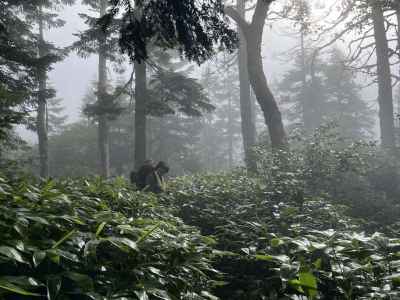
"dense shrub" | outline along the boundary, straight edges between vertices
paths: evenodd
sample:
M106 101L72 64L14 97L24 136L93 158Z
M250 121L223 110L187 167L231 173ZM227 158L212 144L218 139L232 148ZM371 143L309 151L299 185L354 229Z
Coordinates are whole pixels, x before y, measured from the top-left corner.
M179 178L172 183L171 193L163 199L175 207L178 215L187 223L199 227L204 234L215 240L215 268L223 272L224 277L214 279L223 281L215 289L214 293L222 299L300 299L294 296L306 296L310 299L389 299L400 297L399 281L400 253L400 239L388 239L382 234L365 235L362 231L363 223L345 216L346 207L330 203L329 200L318 197L308 197L299 193L292 192L295 185L293 181L289 180L279 183L281 190L269 189L264 180L251 178L237 173Z
M110 183L99 179L57 182L49 181L38 184L30 184L25 181L10 182L0 177L0 299L160 299L207 299L212 297L206 290L211 286L207 274L214 271L210 269L208 261L212 251L206 239L199 235L197 231L169 213L168 209L160 206L154 195L133 192L120 180Z
M322 196L328 199L333 203L348 205L352 217L361 217L376 223L370 228L377 229L381 225L388 225L396 222L400 213L400 165L395 153L386 152L371 142L349 140L341 137L331 123L320 128L310 137L293 136L290 151L276 153L272 153L265 147L260 147L256 150L258 158L259 172L273 193L281 192L286 197L292 198L301 193L308 197Z

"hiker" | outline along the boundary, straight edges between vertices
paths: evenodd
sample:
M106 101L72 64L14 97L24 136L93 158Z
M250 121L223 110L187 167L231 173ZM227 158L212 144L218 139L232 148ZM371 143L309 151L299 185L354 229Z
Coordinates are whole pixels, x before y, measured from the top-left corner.
M153 172L154 172L154 168L153 164L154 164L152 160L146 160L142 166L141 166L137 172L133 171L130 174L130 179L131 183L136 185L136 187L140 190L144 189L146 186L146 179L149 174Z
M130 179L131 179L131 183L136 185L139 190L144 191L149 191L155 193L159 193L165 190L164 175L169 172L169 167L165 162L161 161L154 167L153 160L146 160L142 166L141 166L137 172L131 172Z

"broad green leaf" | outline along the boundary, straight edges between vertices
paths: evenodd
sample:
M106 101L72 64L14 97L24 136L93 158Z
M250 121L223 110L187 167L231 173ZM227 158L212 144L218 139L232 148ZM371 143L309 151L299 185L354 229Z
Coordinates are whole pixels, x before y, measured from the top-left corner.
M312 264L314 265L316 269L320 270L322 266L322 260L323 259L319 258Z
M7 246L0 246L0 254L17 261L21 263L26 263L26 262L21 255L17 250L11 247Z
M149 300L149 298L146 292L147 291L141 290L143 291L134 291L134 292L136 295L138 299L139 300Z
M301 272L299 275L299 280L301 285L311 299L313 299L316 297L317 293L317 280L315 276L312 273L308 272Z
M157 229L161 226L161 222L158 223L149 230L142 235L138 240L136 243L139 244L147 239L147 237L148 237Z
M168 295L167 291L159 289L152 289L147 292L150 294L151 294L156 297L163 300L172 300L170 296Z
M46 284L47 290L47 299L49 300L53 300L57 299L59 293L61 288L61 278L57 277L49 277Z
M5 282L7 282L23 288L28 289L31 287L35 287L43 285L37 281L37 280L31 277L21 276L2 276L1 278L0 276L0 281Z
M36 267L44 260L46 256L46 252L44 251L36 251L35 253L34 251L33 258L33 262L35 267Z
M0 289L7 290L7 291L12 293L21 295L26 296L33 296L38 297L36 296L41 296L40 294L34 293L26 290L20 287L9 282L4 281L0 279Z
M52 261L57 264L60 264L60 256L56 251L52 250L48 250L47 252L46 250L46 256Z
M273 238L270 242L271 246L273 247L277 247L285 243L280 239L278 238Z
M102 222L98 227L96 231L96 237L100 237L99 236L103 229L106 224L106 222Z
M257 260L272 261L274 260L274 257L270 255L255 255L255 257Z
M126 246L131 249L134 250L138 250L137 243L127 238L122 238L112 237L110 238L106 238L102 240L105 240L110 241L112 244L124 251L125 251L125 248L120 246Z
M41 224L46 225L50 225L50 223L45 219L41 217L37 216L25 216L26 218Z
M293 279L288 281L289 286L290 286L296 290L297 291L301 293L304 293L304 291L299 280L297 279Z
M57 242L52 246L52 249L55 249L60 245L74 234L76 233L76 230L75 229L69 232Z
M219 298L206 291L202 291L201 294L201 295L207 299L214 300L218 300Z
M148 267L147 269L152 273L161 277L163 277L161 270L157 268L153 267Z
M76 283L81 289L81 290L86 292L93 291L94 289L94 284L92 278L85 274L82 274L74 272L67 272L63 274L65 275L64 276L70 279Z

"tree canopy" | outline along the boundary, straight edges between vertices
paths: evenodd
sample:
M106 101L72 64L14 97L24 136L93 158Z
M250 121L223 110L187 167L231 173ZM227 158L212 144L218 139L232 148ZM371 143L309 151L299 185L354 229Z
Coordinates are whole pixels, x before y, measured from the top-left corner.
M119 14L123 14L119 30L120 34L119 43L122 53L127 53L132 60L140 61L148 57L147 45L149 41L162 48L177 48L187 59L201 63L215 53L215 44L221 49L231 51L236 47L237 41L236 31L229 27L224 15L224 6L221 0L205 0L199 1L193 0L179 1L157 0L139 0L135 1L123 0L111 0L112 6L102 20L103 25L108 26L113 18Z

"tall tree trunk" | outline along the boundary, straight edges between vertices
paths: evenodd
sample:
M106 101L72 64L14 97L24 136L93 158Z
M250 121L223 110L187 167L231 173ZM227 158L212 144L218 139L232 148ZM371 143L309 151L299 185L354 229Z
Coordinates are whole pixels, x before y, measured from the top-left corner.
M37 128L39 149L40 165L40 176L44 178L49 176L48 146L47 115L46 108L47 110L46 84L47 76L46 69L41 67L39 71L38 81L39 85L38 103L37 118ZM39 17L38 21L39 29L39 40L38 47L39 57L42 57L46 55L46 48L44 40L44 23L43 19L42 6L39 9Z
M106 54L106 37L103 33L99 38L99 52L98 75L98 92L97 96L99 105L101 109L98 121L98 136L99 162L99 169L100 175L106 178L110 176L110 164L109 141L109 126L107 116L107 114L104 110L107 100L106 96L107 92L107 77ZM107 0L101 0L100 5L100 17L106 13L107 5Z
M233 166L233 141L234 137L233 128L233 121L232 96L233 95L229 94L228 103L228 169L231 169Z
M372 4L372 13L376 48L378 81L378 91L379 113L382 146L393 150L395 146L394 123L393 100L391 73L389 59L389 50L385 27L385 23L383 11L380 4Z
M245 19L240 16L237 11L231 8L226 8L226 13L235 20L245 36L247 44L247 51L248 71L250 83L256 96L258 104L259 104L263 112L265 122L268 127L272 147L276 149L286 148L288 144L280 112L274 97L269 88L263 68L263 63L261 53L261 46L266 16L272 1L270 0L257 0L255 11L253 17L252 21L249 25Z
M302 83L302 99L301 103L302 107L302 116L304 129L306 133L310 133L317 127L312 123L313 117L314 119L310 101L311 94L310 93L310 89L307 82L307 64L306 59L305 40L305 36L303 28L300 33L300 49L301 53Z
M397 5L395 8L396 12L397 26L397 48L396 50L399 57L400 59L400 3L397 3ZM400 115L400 95L397 95L397 113L396 117L398 128L400 128L400 119L399 121ZM398 90L400 93L400 89L398 86Z
M167 118L169 117L161 117L160 120L160 128L158 137L155 137L158 139L159 143L158 158L163 161L168 161L169 146L168 143L168 132L167 127L168 123Z
M238 25L239 38L240 40L238 65L239 67L240 96L241 125L246 166L249 171L256 171L257 167L252 148L256 143L256 132L254 111L250 95L250 85L247 64L247 49L246 40L242 31ZM243 18L245 18L245 0L237 0L237 8L239 15Z
M144 61L140 62L142 63L136 62L134 63L135 69L135 119L135 168L139 168L143 163L146 159L146 99L147 95L146 88L146 65Z

